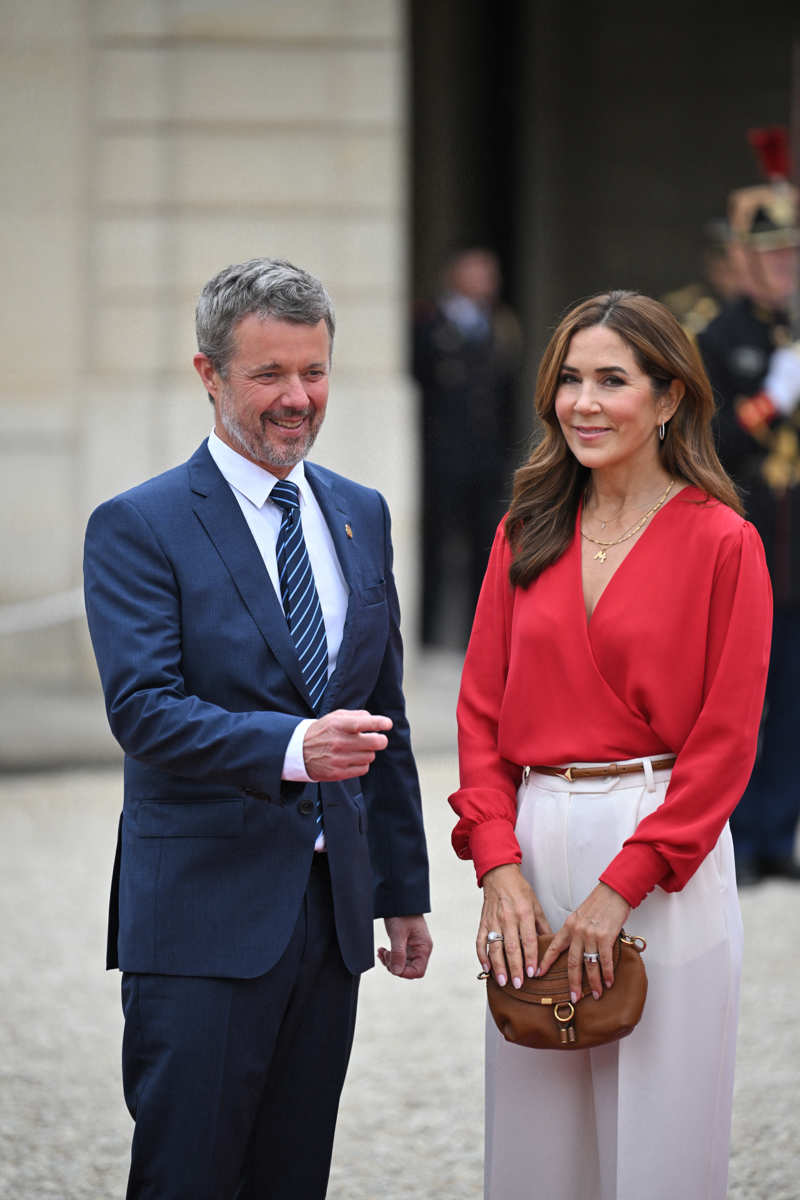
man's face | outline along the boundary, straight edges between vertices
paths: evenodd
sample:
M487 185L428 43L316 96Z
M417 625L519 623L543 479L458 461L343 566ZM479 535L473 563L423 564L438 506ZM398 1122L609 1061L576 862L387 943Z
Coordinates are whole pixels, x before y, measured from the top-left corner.
M787 305L796 286L798 274L798 258L799 252L797 247L784 247L767 250L747 249L747 264L748 294L758 303L770 309L782 309Z
M773 304L779 307L784 307L790 299L797 283L798 259L798 247L784 247L760 252L761 275L764 281L766 291Z
M216 434L236 451L280 478L285 478L296 464L308 454L323 420L327 405L330 363L330 337L324 320L313 326L249 314L240 321L234 332L234 351L224 380L204 354L196 354L194 363L206 389L214 400Z
M449 278L449 283L453 290L481 305L491 306L497 298L500 285L499 267L495 256L486 251L476 249L465 252L458 257L451 267Z

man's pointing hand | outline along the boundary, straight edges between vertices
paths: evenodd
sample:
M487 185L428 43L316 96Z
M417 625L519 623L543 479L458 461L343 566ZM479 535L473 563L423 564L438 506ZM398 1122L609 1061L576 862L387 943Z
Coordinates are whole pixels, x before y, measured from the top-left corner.
M307 774L313 781L336 781L365 775L378 752L386 748L388 741L386 734L392 727L392 719L379 715L374 715L364 710L335 710L309 725L303 741L303 757Z

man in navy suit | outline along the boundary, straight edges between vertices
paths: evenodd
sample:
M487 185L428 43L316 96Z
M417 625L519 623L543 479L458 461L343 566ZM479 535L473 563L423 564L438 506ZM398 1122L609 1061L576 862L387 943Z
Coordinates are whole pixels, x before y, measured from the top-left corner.
M281 260L258 259L223 270L206 285L198 302L196 369L214 406L215 429L189 461L99 506L88 523L85 550L86 606L110 724L125 753L125 785L110 908L108 965L123 970L123 1085L135 1126L128 1196L168 1200L316 1200L326 1192L337 1109L353 1036L359 975L373 963L373 918L384 917L391 946L378 954L391 973L409 979L423 976L432 945L427 929L428 871L419 790L402 695L402 654L387 505L379 493L305 461L326 412L334 323L331 302L319 280ZM285 537L296 536L299 555L323 619L307 635L287 583ZM320 676L310 681L304 637L320 642Z

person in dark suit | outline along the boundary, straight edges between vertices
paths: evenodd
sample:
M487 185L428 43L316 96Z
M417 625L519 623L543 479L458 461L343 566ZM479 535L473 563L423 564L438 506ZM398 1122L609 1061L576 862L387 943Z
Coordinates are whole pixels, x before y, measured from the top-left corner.
M373 963L373 918L384 917L390 945L378 954L391 973L410 980L424 975L432 944L423 915L429 906L428 868L418 783L402 694L402 654L388 510L382 495L305 460L326 412L334 321L330 299L319 280L281 260L257 259L224 269L205 286L198 304L196 369L214 406L214 430L189 461L101 505L90 517L85 542L85 602L111 728L125 752L124 793L110 908L108 966L121 968L124 1017L123 1086L135 1126L127 1196L177 1200L313 1200L325 1196L339 1099L353 1036L359 976Z
M422 452L422 572L420 604L422 642L427 645L466 643L496 527L507 506L517 434L516 391L522 346L521 330L514 312L500 301L501 274L498 258L490 249L469 246L451 255L444 273L442 292L433 303L421 303L416 311L413 332L413 372L420 386L419 424Z

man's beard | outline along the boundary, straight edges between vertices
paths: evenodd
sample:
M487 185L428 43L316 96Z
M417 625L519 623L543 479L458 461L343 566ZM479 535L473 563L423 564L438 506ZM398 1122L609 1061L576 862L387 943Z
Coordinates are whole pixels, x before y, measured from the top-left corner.
M267 418L261 417L263 437L258 436L242 427L235 414L226 389L223 388L219 400L219 409L222 425L234 444L248 456L266 467L291 468L306 457L316 438L321 422L309 425L307 436L301 443L296 443L292 446L275 445L269 439L266 432Z

